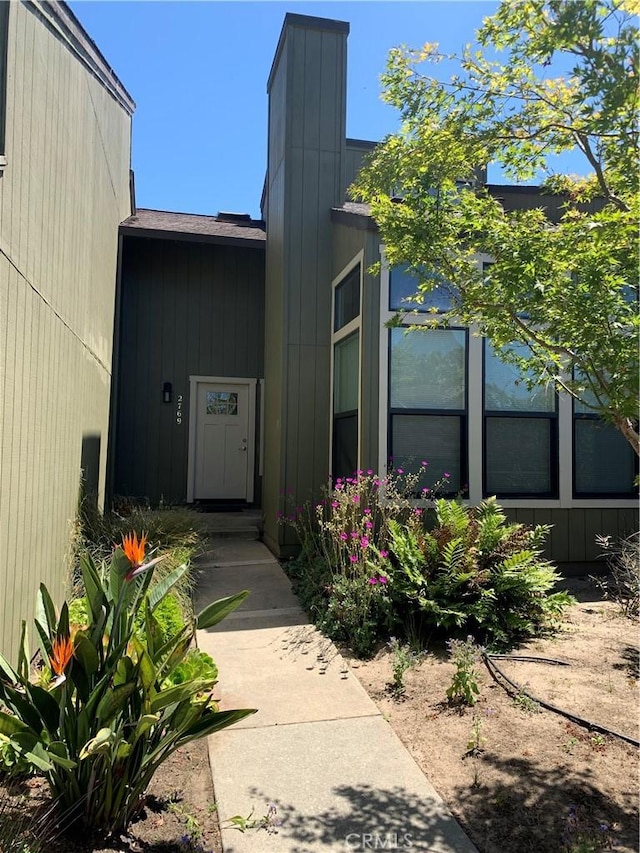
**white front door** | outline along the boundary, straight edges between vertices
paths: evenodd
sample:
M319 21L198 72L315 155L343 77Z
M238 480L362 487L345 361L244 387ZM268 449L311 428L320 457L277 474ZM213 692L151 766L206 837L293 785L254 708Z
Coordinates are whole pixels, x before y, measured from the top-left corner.
M250 415L253 411L253 400L249 397L253 385L232 380L211 382L197 381L195 385L195 402L195 428L193 482L193 499L252 499L253 456L254 452Z

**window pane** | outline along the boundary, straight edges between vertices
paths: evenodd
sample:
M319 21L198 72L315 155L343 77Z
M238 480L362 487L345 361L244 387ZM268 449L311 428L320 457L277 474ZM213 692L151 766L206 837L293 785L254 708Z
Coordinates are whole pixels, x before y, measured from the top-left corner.
M555 392L552 386L537 385L529 391L522 374L515 365L505 363L500 360L489 341L485 340L485 410L544 412L555 412ZM526 358L527 348L521 345L511 345L509 349Z
M575 420L575 494L634 494L635 455L629 443L614 426L592 418Z
M332 473L334 477L350 477L356 472L358 465L358 415L334 418L333 428L332 463Z
M462 489L461 440L461 420L460 416L418 415L394 415L392 417L392 454L393 466L396 470L400 468L407 472L415 472L420 468L423 460L428 463L426 471L420 480L419 488L432 487L445 473L449 474L447 491L458 492Z
M360 265L358 265L335 287L334 331L337 331L354 319L360 314Z
M433 280L437 283L428 294L424 294L424 302L411 301L411 298L418 292L419 280L408 272L405 264L390 269L390 309L404 311L416 310L426 312L433 308L440 312L450 311L453 303L452 296L455 292L453 286L437 273L433 272L425 275L425 278Z
M390 406L396 408L465 409L465 361L466 333L462 330L450 330L430 329L424 330L391 329Z
M336 344L334 348L334 414L358 409L359 348L359 336L357 332Z
M521 495L552 494L553 488L551 462L551 442L552 428L550 418L489 417L485 419L486 431L486 490L489 495L503 495L516 494Z

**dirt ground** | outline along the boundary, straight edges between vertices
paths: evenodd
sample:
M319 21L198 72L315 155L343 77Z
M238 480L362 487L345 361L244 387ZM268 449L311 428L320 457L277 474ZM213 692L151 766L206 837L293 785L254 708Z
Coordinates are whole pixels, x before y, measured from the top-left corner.
M160 767L152 781L146 808L140 819L133 823L128 841L107 846L99 842L93 843L84 836L63 835L58 832L38 833L45 839L42 849L43 853L135 853L221 853L220 833L214 802L214 796L206 740L199 740L191 743L177 751ZM47 810L48 798L46 786L40 779L32 778L22 784L13 799L17 809L15 823L23 826L40 809ZM0 793L6 805L6 786ZM189 836L191 843L184 837Z
M357 676L482 853L560 853L571 807L577 807L581 826L601 839L611 835L617 842L616 851L638 851L638 749L619 739L592 731L528 701L520 692L510 695L495 682L483 664L478 664L480 696L475 707L451 707L445 698L454 670L445 648L434 647L404 676L405 694L395 698L391 693L392 657L387 649L368 662L349 661ZM517 653L559 659L571 665L566 666L498 660L501 671L527 692L562 709L639 740L638 673L638 624L622 616L614 604L602 601L591 581L574 581L572 585L579 602L570 609L566 622L555 637L527 643ZM603 830L599 824L608 824L610 831Z

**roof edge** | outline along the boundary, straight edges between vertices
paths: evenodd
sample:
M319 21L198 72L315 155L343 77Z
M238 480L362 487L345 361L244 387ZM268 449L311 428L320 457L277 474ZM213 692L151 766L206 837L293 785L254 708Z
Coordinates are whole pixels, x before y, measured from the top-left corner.
M135 110L136 104L93 40L65 1L53 2L49 0L27 0L24 5L32 12L38 15L48 27L54 31L68 46L80 61L126 111L131 116Z
M351 25L347 22L320 17L310 16L287 12L285 16L267 81L267 92L270 91L274 75L283 49L286 36L286 32L289 27L301 27L310 29L339 32L349 35Z
M135 227L122 224L119 227L119 235L139 239L157 239L182 242L193 242L224 245L229 245L251 249L257 249L266 250L266 241L260 239L221 235L202 234L191 232Z

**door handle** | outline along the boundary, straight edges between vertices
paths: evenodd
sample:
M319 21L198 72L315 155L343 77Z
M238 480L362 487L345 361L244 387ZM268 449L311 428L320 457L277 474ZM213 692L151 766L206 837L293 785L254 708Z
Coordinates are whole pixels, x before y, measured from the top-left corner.
M246 453L247 449L247 446L243 446L238 449L241 451L245 451Z

